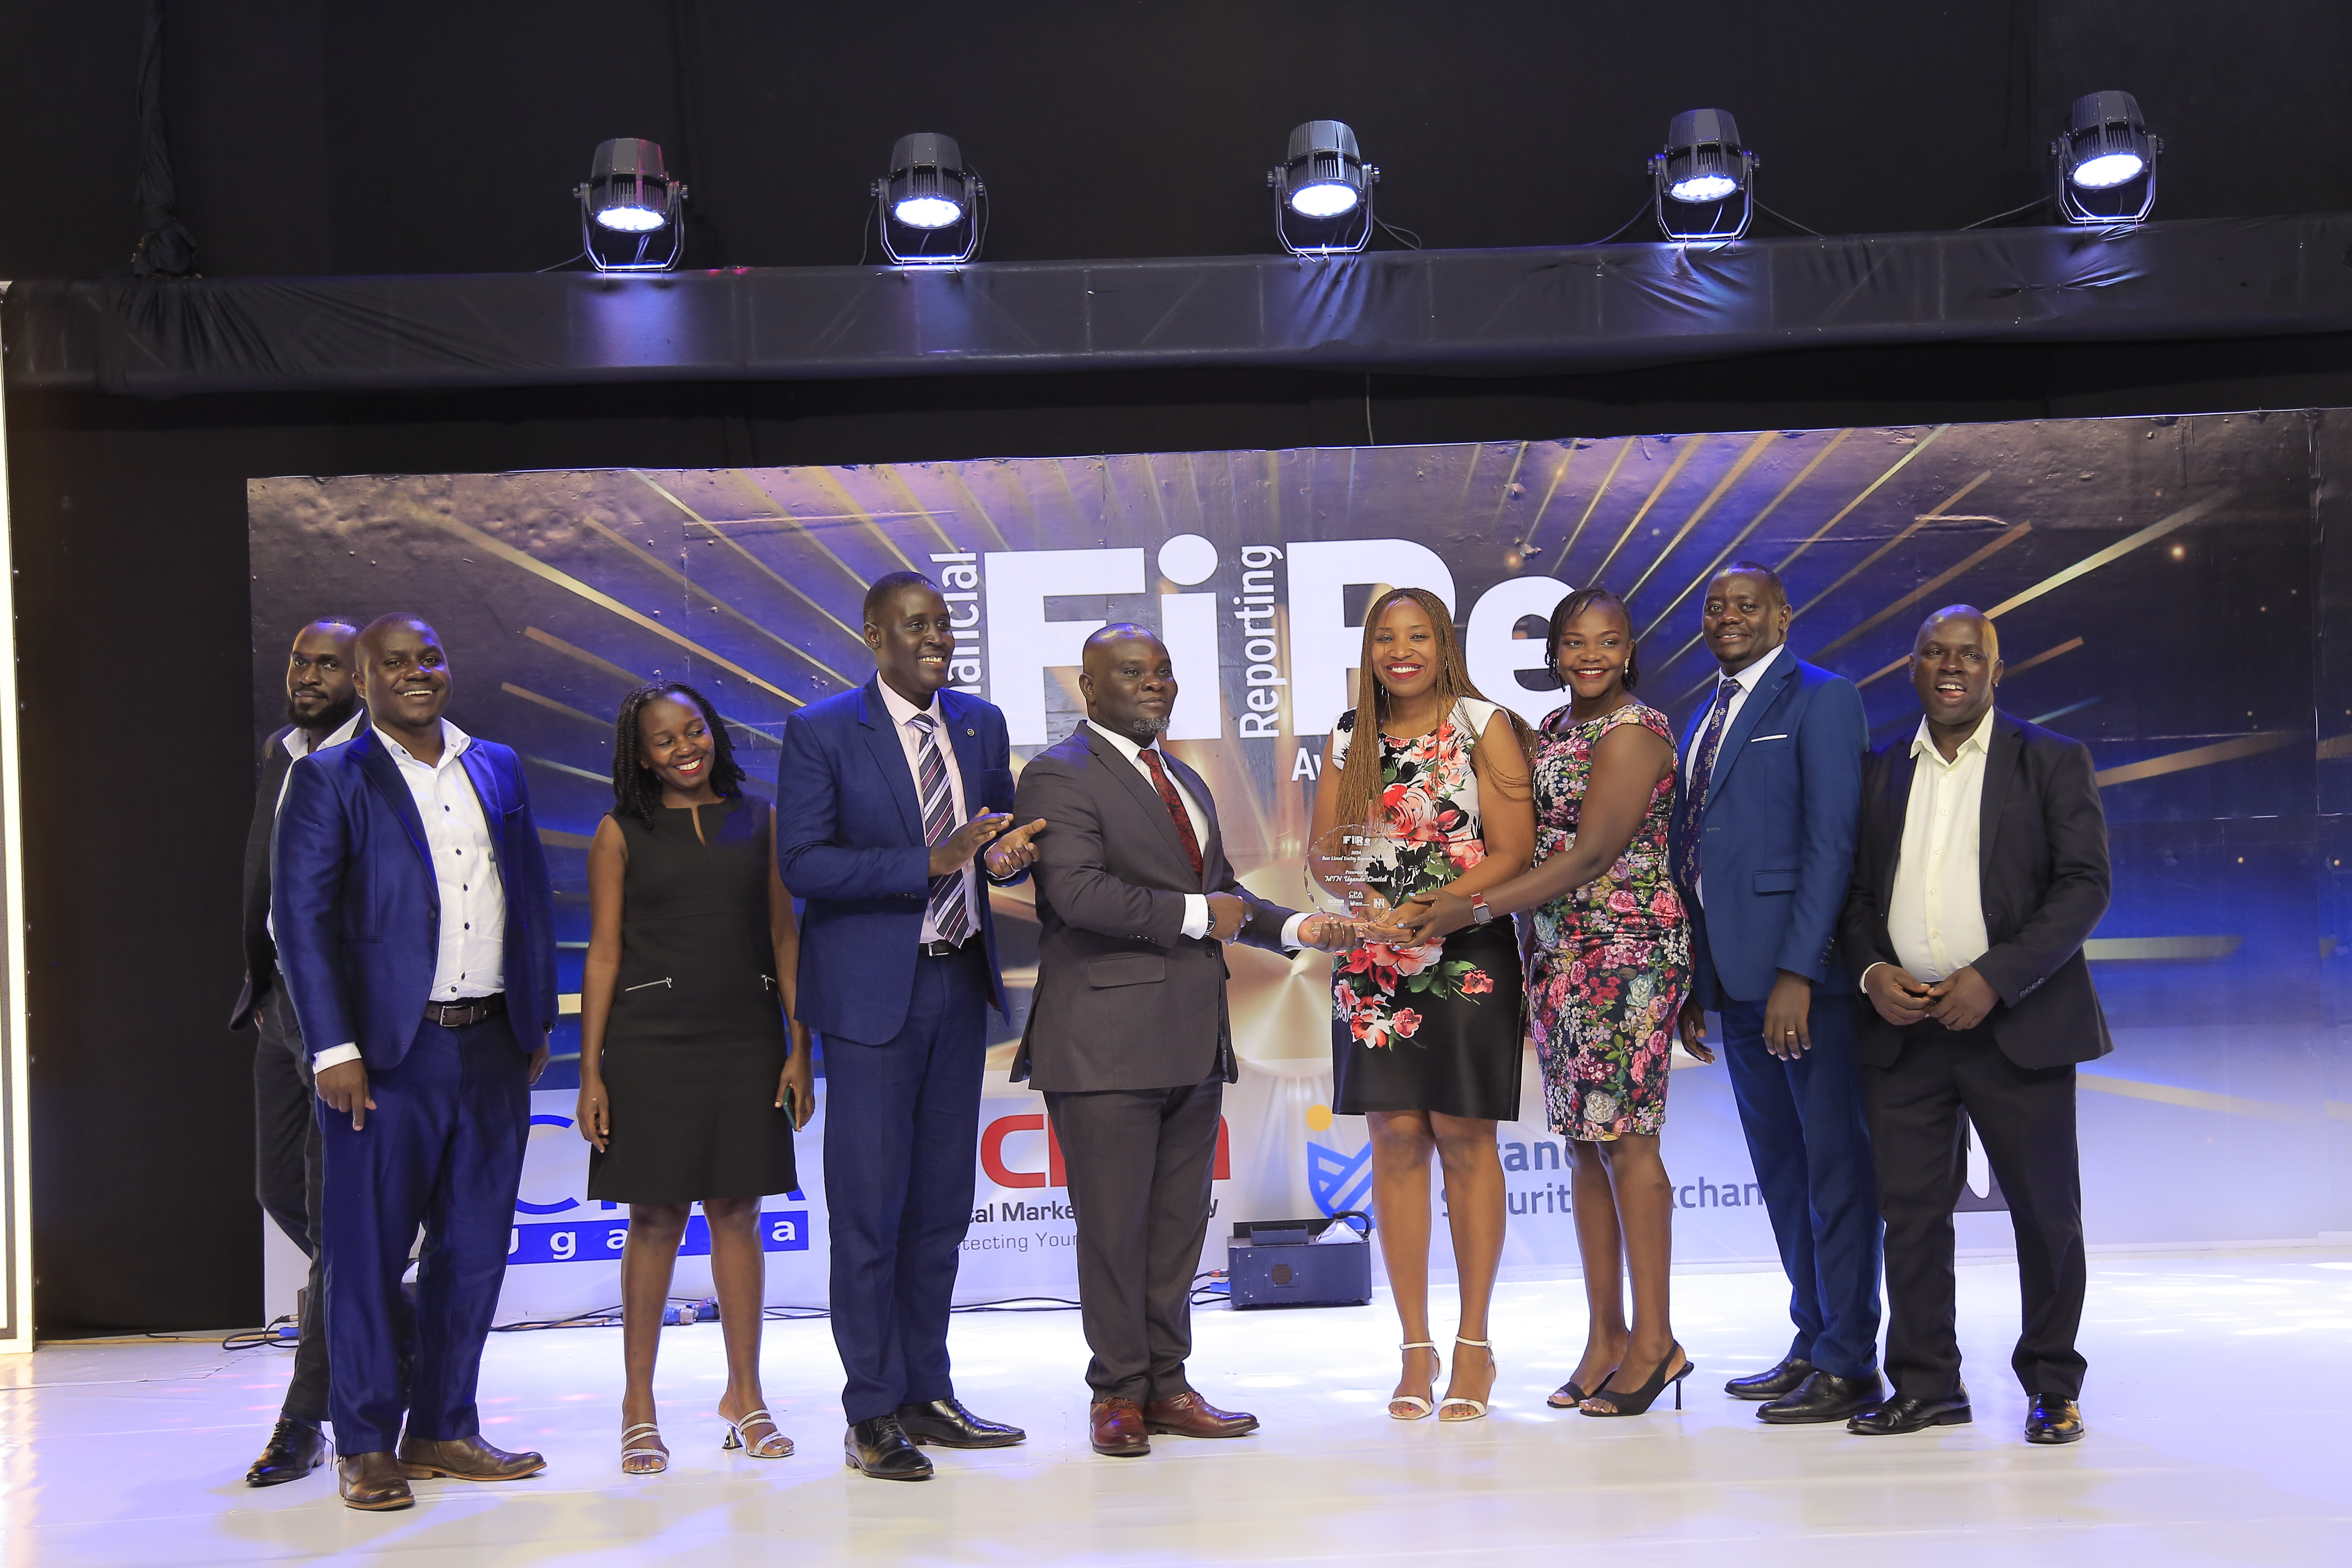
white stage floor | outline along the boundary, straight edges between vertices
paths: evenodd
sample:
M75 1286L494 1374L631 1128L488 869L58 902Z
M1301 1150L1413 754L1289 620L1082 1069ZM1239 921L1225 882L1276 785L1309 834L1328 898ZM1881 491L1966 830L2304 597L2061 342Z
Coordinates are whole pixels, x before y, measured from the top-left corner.
M364 1516L337 1504L331 1471L266 1491L239 1481L273 1418L289 1356L172 1342L58 1347L0 1367L0 1555L13 1568L377 1560L417 1564L933 1563L983 1565L1567 1561L1593 1547L1632 1549L1621 1561L1654 1565L1746 1563L2352 1563L2352 1469L2344 1463L2352 1386L2352 1251L2284 1250L2095 1258L2086 1331L2088 1439L2069 1448L2031 1448L2019 1437L2024 1403L2005 1365L2017 1315L2011 1266L1980 1261L1961 1268L1962 1326L1978 1424L1898 1438L1858 1438L1837 1427L1768 1429L1719 1391L1723 1377L1769 1365L1785 1346L1783 1287L1769 1273L1697 1273L1677 1278L1679 1332L1700 1369L1683 1411L1608 1422L1546 1409L1542 1397L1570 1371L1581 1333L1581 1291L1574 1280L1505 1286L1494 1326L1502 1375L1493 1415L1461 1426L1385 1418L1396 1334L1388 1307L1197 1316L1196 1384L1213 1402L1258 1413L1262 1434L1225 1443L1160 1438L1147 1459L1100 1459L1086 1447L1082 1348L1075 1314L961 1316L954 1330L960 1392L976 1411L1027 1426L1024 1447L972 1454L932 1450L940 1479L919 1486L866 1481L841 1466L837 1363L823 1322L769 1326L766 1390L800 1453L780 1463L721 1455L709 1409L721 1383L719 1329L708 1324L666 1332L660 1385L675 1463L667 1476L635 1480L617 1473L618 1331L563 1331L493 1337L483 1379L488 1437L549 1455L548 1472L508 1486L421 1482L413 1510Z

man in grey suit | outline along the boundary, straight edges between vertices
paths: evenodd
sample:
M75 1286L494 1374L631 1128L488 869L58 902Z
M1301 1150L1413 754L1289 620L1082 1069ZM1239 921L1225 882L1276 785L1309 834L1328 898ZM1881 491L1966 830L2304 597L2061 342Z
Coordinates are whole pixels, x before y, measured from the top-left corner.
M1091 1441L1097 1452L1118 1458L1148 1454L1150 1434L1231 1438L1255 1429L1255 1416L1213 1407L1187 1384L1192 1289L1207 1226L1223 1089L1237 1076L1227 1013L1223 944L1233 940L1276 951L1343 941L1346 923L1273 906L1242 888L1227 861L1212 797L1199 774L1159 748L1178 691L1167 648L1149 630L1120 623L1096 632L1085 644L1080 684L1088 721L1025 766L1015 795L1015 819L1046 824L1034 842L1040 963L1028 1024L1011 1077L1044 1091L1076 1214L1076 1255L1084 1330L1090 1348Z

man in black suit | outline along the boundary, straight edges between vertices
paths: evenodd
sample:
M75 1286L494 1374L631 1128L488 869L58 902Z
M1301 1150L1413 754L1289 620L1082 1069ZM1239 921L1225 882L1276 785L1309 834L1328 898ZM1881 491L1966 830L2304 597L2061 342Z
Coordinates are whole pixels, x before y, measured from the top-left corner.
M1084 1331L1090 1348L1090 1439L1095 1451L1113 1458L1146 1455L1152 1433L1222 1439L1255 1430L1255 1416L1213 1407L1187 1382L1191 1294L1207 1227L1223 1090L1237 1075L1226 1002L1225 942L1280 951L1315 944L1339 923L1271 905L1242 887L1228 864L1212 796L1199 774L1160 748L1178 690L1167 647L1147 629L1123 623L1097 630L1085 644L1080 684L1088 720L1024 768L1014 800L1014 819L1045 824L1034 843L1040 963L1029 1019L1011 1076L1044 1091L1076 1215L1076 1256Z
M350 740L365 719L352 658L357 626L341 617L327 617L302 626L289 650L286 671L286 725L271 734L263 748L243 875L243 942L246 958L245 984L229 1023L233 1030L252 1026L258 1036L254 1062L257 1197L266 1213L310 1260L291 1376L278 1424L244 1479L252 1486L268 1486L300 1479L324 1461L328 1446L320 1427L328 1415L329 1370L323 1323L323 1273L317 1235L321 1156L309 1058L290 1006L283 995L270 921L270 852L272 834L289 772L298 757Z
M1992 705L2001 669L1995 627L1976 608L1958 605L1930 615L1916 637L1912 669L1924 716L1916 733L1874 752L1866 764L1856 868L1843 920L1845 950L1870 1003L1858 1036L1883 1216L1889 1327L1885 1361L1895 1395L1847 1423L1857 1434L1897 1434L1972 1419L1955 1334L1954 1211L1966 1174L1966 1126L1972 1124L2011 1211L2021 1274L2022 1330L2011 1363L2032 1403L2024 1435L2032 1444L2071 1444L2084 1434L2077 1401L2085 1363L2074 1347L2086 1287L2075 1118L2075 1064L2106 1055L2113 1047L2083 949L2108 906L2111 882L2105 820L2089 754L2082 743L2000 713Z

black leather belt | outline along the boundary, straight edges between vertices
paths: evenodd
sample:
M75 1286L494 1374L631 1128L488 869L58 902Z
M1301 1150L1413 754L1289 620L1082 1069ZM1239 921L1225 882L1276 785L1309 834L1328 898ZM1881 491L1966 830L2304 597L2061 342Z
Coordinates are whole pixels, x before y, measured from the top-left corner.
M929 957L950 957L962 951L964 943L951 943L943 940L936 940L919 945L919 954ZM965 943L972 939L966 937Z
M502 993L488 996L445 1004L429 1004L425 1011L425 1020L447 1028L467 1026L502 1014L506 1009L506 1000Z

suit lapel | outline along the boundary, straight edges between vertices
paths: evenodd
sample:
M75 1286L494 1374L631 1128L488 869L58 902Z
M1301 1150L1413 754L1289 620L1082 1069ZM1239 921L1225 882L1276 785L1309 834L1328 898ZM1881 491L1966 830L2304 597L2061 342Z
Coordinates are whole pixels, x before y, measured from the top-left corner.
M1879 847L1883 851L1875 891L1880 910L1891 909L1893 885L1907 819L1908 802L1917 762L1907 741L1900 751L1890 757L1884 802L1885 843Z
M878 676L862 689L859 713L869 752L901 814L905 825L916 844L925 842L920 808L903 746L882 695Z
M936 699L942 729L946 731L964 790L967 818L980 815L986 805L974 797L975 785L984 769L975 725L970 724L961 696L943 689Z
M1129 761L1089 722L1083 730L1092 756L1145 812L1161 837L1167 850L1178 864L1188 864L1180 836L1162 799L1137 763Z
M1988 886L1996 837L2008 790L2021 754L2021 733L2014 721L1996 711L1988 742L1981 791L1979 829L1979 888Z
M1705 810L1711 814L1749 738L1764 714L1778 700L1785 686L1796 678L1796 660L1784 645L1770 657L1776 661L1748 695L1727 726L1710 773Z
M1176 781L1199 805L1207 828L1207 840L1202 846L1204 888L1221 885L1224 879L1220 873L1224 868L1221 829L1212 795L1198 773L1163 749L1161 752L1163 763ZM1166 816L1165 805L1162 802L1161 816Z
M372 727L354 739L352 748L363 775L394 813L430 877L434 868L422 821L413 795L382 740Z

